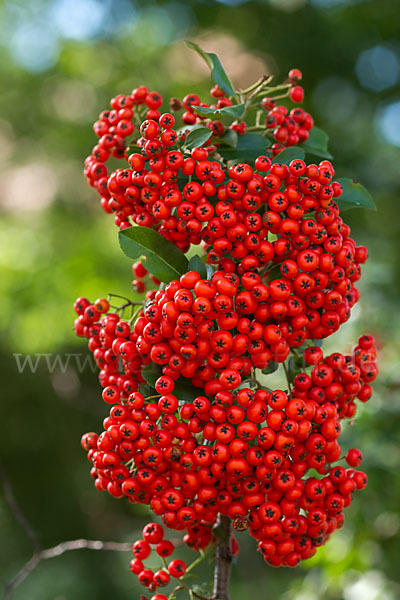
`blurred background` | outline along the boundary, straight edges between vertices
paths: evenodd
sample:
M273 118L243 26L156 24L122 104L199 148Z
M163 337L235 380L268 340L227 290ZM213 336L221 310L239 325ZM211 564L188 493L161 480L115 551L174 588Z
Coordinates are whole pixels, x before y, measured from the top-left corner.
M370 256L361 284L362 298L348 324L329 343L336 350L348 350L362 332L374 333L379 340L381 373L372 402L360 408L354 426L345 428L343 448L361 447L370 484L347 511L345 525L315 557L293 571L266 567L246 533L238 536L243 551L233 573L232 600L255 596L263 600L394 600L400 597L399 563L400 493L399 457L400 323L399 209L400 115L400 2L396 0L189 0L161 2L124 0L3 0L0 9L0 203L1 375L0 456L19 503L45 548L77 537L132 542L148 516L144 508L136 508L95 491L79 440L83 432L97 429L104 413L97 376L88 366L82 370L73 358L65 369L66 353L88 356L85 341L74 338L72 302L81 294L93 300L110 292L130 294L131 262L119 251L113 219L103 213L93 190L87 186L82 173L82 163L96 141L91 125L111 97L143 84L169 95L182 96L191 90L206 97L211 81L202 60L184 47L182 39L188 38L217 53L236 84L245 86L267 71L283 79L291 66L304 71L305 109L313 113L317 125L329 133L338 176L351 176L369 188L379 209L377 213L356 209L345 214L357 242L369 246ZM141 594L135 577L128 572L130 554L81 551L42 563L14 593L15 600L135 599ZM32 554L32 546L0 494L0 579L4 584ZM18 368L18 362L40 354L63 357L64 365L48 367L44 356L34 371ZM206 564L203 576L212 576Z

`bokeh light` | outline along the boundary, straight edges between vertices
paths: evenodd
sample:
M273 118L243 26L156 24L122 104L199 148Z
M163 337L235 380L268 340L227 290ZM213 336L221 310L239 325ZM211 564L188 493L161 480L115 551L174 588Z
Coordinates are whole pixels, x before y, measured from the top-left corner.
M389 48L379 45L377 45L361 53L358 58L355 67L356 73L361 84L364 88L378 92L394 86L399 81L400 67L399 59L394 51Z
M109 12L112 3L111 0L56 0L49 6L49 17L54 26L61 36L68 39L82 40L90 38L99 34L102 30L104 21Z
M393 145L400 146L400 101L395 101L378 110L375 122L377 130L384 140Z
M31 71L43 71L53 66L57 61L59 53L59 40L51 24L39 18L36 18L25 22L23 21L18 24L11 38L10 45L11 56L22 66Z

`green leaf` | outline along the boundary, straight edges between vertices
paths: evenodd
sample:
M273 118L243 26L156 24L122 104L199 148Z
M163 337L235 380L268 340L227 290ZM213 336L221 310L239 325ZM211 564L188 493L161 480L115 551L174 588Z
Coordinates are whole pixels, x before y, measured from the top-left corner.
M227 160L233 160L238 159L242 161L254 161L257 157L266 153L268 141L264 136L256 133L246 133L242 135L238 135L237 145L234 147L220 145L218 148L218 152Z
M190 382L191 381L181 377L174 382L175 386L172 393L182 402L191 402L200 395L203 395L202 390L193 386ZM153 395L156 381L162 374L162 367L154 363L150 363L141 369L141 374L146 383L147 384L142 384L140 391L146 394L146 396ZM143 388L144 392L141 391Z
M195 271L200 274L201 278L203 279L207 279L207 271L205 263L202 260L199 255L194 255L189 261L188 267L188 271Z
M162 281L167 283L175 279L179 279L181 275L187 271L188 261L184 254L170 241L167 240L154 230L150 228L142 226L134 226L119 232L119 240L121 248L128 257L134 259L138 259L144 255L146 259L145 265L149 272Z
M207 127L198 127L198 128L191 130L187 136L183 145L184 148L188 150L192 150L193 148L202 146L204 144L209 140L213 133L213 131Z
M141 371L141 375L148 385L153 389L157 380L162 374L162 370L161 366L154 363L150 363L143 367Z
M186 380L182 376L179 379L175 381L175 385L174 389L172 393L177 397L180 402L192 402L199 396L204 395L201 389L193 386L190 382L190 380Z
M372 197L366 188L361 184L349 178L342 178L337 180L343 188L343 193L340 197L334 198L339 207L342 211L357 207L368 208L366 209L377 210L376 206Z
M302 366L302 357L297 358L292 356L289 360L288 365L288 374L290 383L293 383L294 379L297 374L301 372Z
M240 118L243 114L245 105L243 104L235 104L237 105L228 106L220 108L214 108L199 106L192 105L192 109L198 114L202 116L207 116L211 115L220 116L224 116L228 115L236 118Z
M279 367L279 363L273 361L271 362L270 362L267 368L263 369L262 368L262 373L265 374L270 374L275 372Z
M209 280L211 280L215 272L215 270L211 265L207 264L205 265L206 269L207 277L205 277Z
M282 273L280 268L280 264L276 265L274 265L268 272L268 281L274 281L274 280L282 278Z
M224 144L233 148L236 148L238 141L238 134L235 130L228 128L224 133L219 139L220 142Z
M199 595L207 598L211 596L212 594L212 583L210 582L204 582L206 583L196 584L192 584L192 588L194 592L195 592ZM215 558L215 551L211 552L211 562L213 562ZM205 552L209 553L208 548Z
M216 84L229 96L235 95L235 91L229 78L222 66L222 65L218 57L213 53L208 53L201 49L199 45L190 41L184 41L187 47L197 52L204 60L211 70L211 75L214 82Z
M301 148L305 149L305 152L313 155L328 159L332 159L333 157L328 150L328 144L329 138L327 134L323 130L319 128L314 126L310 131L308 140L301 144Z
M284 164L288 165L292 160L299 159L304 160L305 152L302 147L296 146L291 146L286 148L273 158L272 164Z
M154 387L146 383L142 383L144 384L140 384L138 390L145 398L155 395L156 392Z

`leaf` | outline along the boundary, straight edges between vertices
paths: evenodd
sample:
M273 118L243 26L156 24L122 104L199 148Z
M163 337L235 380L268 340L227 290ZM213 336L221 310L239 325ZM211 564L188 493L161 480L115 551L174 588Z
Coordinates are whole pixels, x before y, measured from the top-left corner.
M284 164L288 165L292 160L299 159L304 160L305 152L302 147L296 146L290 146L281 151L281 152L272 159L272 164Z
M288 374L290 383L293 383L294 379L297 374L301 372L302 366L302 357L297 358L292 356L289 360L288 365Z
M160 366L155 363L150 363L141 369L141 374L143 378L151 388L154 388L157 380L162 374L162 370Z
M268 272L268 281L274 281L274 280L282 278L282 273L280 268L280 264L276 265L274 265Z
M210 597L212 594L212 583L207 582L199 584L195 584L195 583L191 586L194 592L203 597ZM208 554L208 549L206 551ZM214 556L213 559L215 558Z
M236 118L240 118L243 114L245 105L243 104L235 104L237 105L228 106L220 108L215 108L199 106L192 105L191 108L198 114L202 116L207 116L211 115L220 116L224 116L228 115Z
M145 256L146 260L145 266L153 275L163 282L167 283L175 279L179 279L181 275L187 271L188 261L184 254L171 241L167 240L154 230L150 228L142 226L134 226L119 232L119 240L121 248L126 255L130 258L135 259Z
M328 144L329 138L325 131L319 128L314 126L310 131L308 140L301 144L301 148L303 148L306 153L312 154L323 158L332 159L333 157L328 150Z
M144 384L140 384L138 390L145 398L155 395L155 388L146 383L142 383Z
M334 199L341 210L346 210L357 207L368 208L366 209L377 210L376 206L372 197L366 188L361 184L349 178L342 178L337 180L343 188L343 192L341 196Z
M235 130L231 129L227 129L224 133L219 139L220 142L233 148L237 147L238 139L238 134Z
M279 363L273 361L269 363L269 364L266 369L262 369L262 373L265 374L270 374L275 372L279 367Z
M162 374L162 367L154 363L150 363L141 369L141 374L146 383L147 384L142 384L140 391L148 396L155 394L155 384L157 380ZM175 386L172 393L177 397L179 401L186 402L192 402L197 397L202 394L202 390L193 386L190 382L190 380L186 380L182 377L174 382ZM142 392L142 387L145 392Z
M216 84L229 96L235 96L235 91L229 78L222 66L222 65L218 57L213 53L208 53L201 49L199 45L190 41L184 41L187 47L197 52L204 60L211 70L211 75L214 82Z
M175 385L174 389L172 393L177 397L179 401L188 402L192 402L199 396L204 394L200 388L197 388L192 385L189 380L185 380L185 379L181 377L175 381Z
M195 271L200 274L201 278L203 279L207 279L207 271L205 263L204 263L198 255L194 255L189 261L188 267L188 271Z
M206 278L209 280L211 280L215 272L215 270L211 265L207 264L205 264L207 276Z
M213 134L213 131L207 127L198 127L198 128L191 130L187 136L183 145L184 149L191 150L196 147L200 147L208 141Z
M268 141L264 136L256 133L246 133L242 135L238 135L237 145L234 147L220 145L218 148L218 152L227 160L232 160L239 159L242 161L254 161L257 157L266 153Z

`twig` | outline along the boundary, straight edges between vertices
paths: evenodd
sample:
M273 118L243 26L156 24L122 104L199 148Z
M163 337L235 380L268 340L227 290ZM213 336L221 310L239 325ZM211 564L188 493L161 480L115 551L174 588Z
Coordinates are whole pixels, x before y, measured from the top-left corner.
M3 600L9 600L12 596L13 592L39 564L43 560L55 558L69 551L84 549L110 551L131 551L132 543L106 542L95 540L78 539L64 542L48 549L36 551L31 558L23 565L14 578L9 581L6 585Z
M188 592L191 599L194 597L198 598L198 600L210 600L210 599L199 594L190 588L182 581L181 580L180 585L179 585L175 587L168 597L171 600L175 595L178 591L185 590Z
M205 551L201 551L201 552L200 556L191 563L186 570L185 576L191 572L194 568L204 560L211 551L213 549L213 545L209 544Z
M10 481L4 468L0 462L0 479L4 492L5 499L13 513L16 519L32 543L34 551L32 556L21 568L17 573L5 586L3 600L7 600L11 598L14 591L28 576L39 564L43 560L55 558L69 551L84 549L94 550L115 551L130 551L132 547L132 543L107 542L95 540L79 539L60 543L53 547L46 549L41 549L39 538L37 534L31 526L22 511L14 495Z
M5 470L0 462L0 480L3 488L6 501L10 507L17 521L31 541L34 549L36 552L40 550L40 544L38 535L30 525L23 513L18 503L15 498L10 481Z

